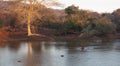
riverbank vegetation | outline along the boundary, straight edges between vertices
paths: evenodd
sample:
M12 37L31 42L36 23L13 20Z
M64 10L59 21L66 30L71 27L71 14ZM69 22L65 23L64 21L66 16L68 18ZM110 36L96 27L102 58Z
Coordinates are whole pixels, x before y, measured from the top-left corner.
M78 38L87 38L100 37L117 38L115 37L120 38L120 34L119 36L120 30L120 9L118 9L114 11L111 13L99 13L88 10L84 10L79 8L79 7L72 5L62 10L60 10L49 8L41 4L36 3L34 4L30 2L31 4L31 5L16 1L0 1L0 38L1 40L6 39L36 39L52 39L58 37L62 37L73 38L71 37ZM58 5L60 5L54 2L54 3L51 4Z

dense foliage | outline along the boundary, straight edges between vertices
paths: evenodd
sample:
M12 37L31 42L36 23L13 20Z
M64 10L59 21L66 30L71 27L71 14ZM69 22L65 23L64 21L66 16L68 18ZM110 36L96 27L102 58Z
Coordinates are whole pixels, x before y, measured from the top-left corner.
M63 10L56 10L48 8L42 5L39 6L41 7L37 7L35 11L37 11L37 15L33 17L32 18L31 26L32 32L37 32L39 33L42 28L52 29L55 30L54 34L57 35L63 35L79 33L87 33L91 35L94 35L99 36L109 34L113 34L117 32L120 32L120 9L115 10L113 13L103 13L99 14L99 13L86 10L79 9L79 7L73 6L75 5L69 6ZM7 5L10 7L6 7L0 6L0 28L2 29L8 27L10 27L4 30L8 31L17 30L20 32L27 32L26 14L22 11L19 11L13 10L18 7L15 7L13 8L9 6L14 6L10 4ZM1 5L5 4L3 3L4 4L0 4Z
M116 28L114 24L113 24L109 18L105 17L102 17L98 19L97 18L93 18L89 19L89 20L84 29L83 32L86 32L92 35L102 36L100 35L102 35L115 33L116 29L115 31Z

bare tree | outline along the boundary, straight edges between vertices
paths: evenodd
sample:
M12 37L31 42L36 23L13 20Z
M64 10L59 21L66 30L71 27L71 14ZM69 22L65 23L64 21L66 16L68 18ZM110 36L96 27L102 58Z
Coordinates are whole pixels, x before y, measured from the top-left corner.
M13 1L14 5L15 6L16 6L15 10L16 12L20 11L24 12L24 15L22 15L26 17L27 25L27 31L28 29L27 33L28 31L28 36L35 35L39 35L37 34L33 34L31 31L31 23L32 21L34 16L36 15L40 17L41 16L37 14L38 12L37 13L36 8L40 8L41 6L41 4L47 6L58 6L62 5L57 2L53 0L10 0L8 1ZM18 4L19 4L19 5L18 6Z

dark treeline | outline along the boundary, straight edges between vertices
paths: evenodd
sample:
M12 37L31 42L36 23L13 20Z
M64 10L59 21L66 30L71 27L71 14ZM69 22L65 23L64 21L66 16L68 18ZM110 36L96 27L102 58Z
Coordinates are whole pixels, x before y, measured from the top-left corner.
M120 9L118 9L114 11L111 13L100 13L94 12L87 10L79 9L79 7L73 5L69 6L63 10L57 10L48 8L42 5L33 9L37 12L36 16L32 17L31 27L32 33L44 34L57 36L57 35L61 36L62 35L75 34L79 34L81 36L101 36L109 34L115 34L120 32ZM14 7L13 2L3 1L5 2L0 2L0 35L4 33L4 34L8 35L8 33L13 34L16 32L22 33L25 34L27 33L27 29L26 14L23 9L19 10L15 10L19 7ZM16 4L19 5L23 5L21 4ZM26 5L27 7L27 4Z

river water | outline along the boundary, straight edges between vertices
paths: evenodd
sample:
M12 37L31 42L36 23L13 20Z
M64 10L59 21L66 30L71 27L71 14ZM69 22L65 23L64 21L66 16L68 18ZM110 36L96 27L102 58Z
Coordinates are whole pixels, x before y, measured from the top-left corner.
M19 42L15 41L13 42L1 43L0 46L0 66L120 66L120 40L118 39L114 40L89 40L71 41L47 41L49 42L41 41L29 41L31 42L23 41Z

